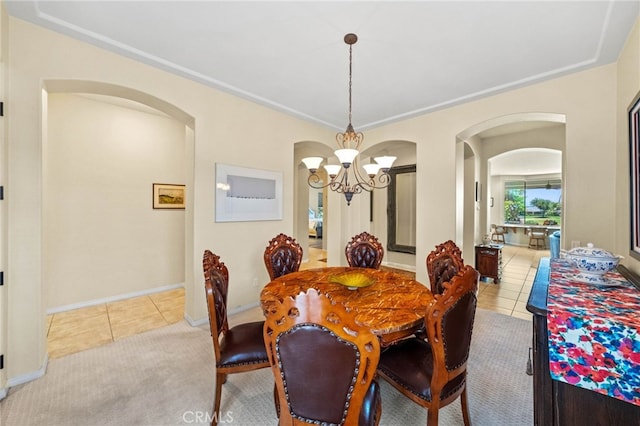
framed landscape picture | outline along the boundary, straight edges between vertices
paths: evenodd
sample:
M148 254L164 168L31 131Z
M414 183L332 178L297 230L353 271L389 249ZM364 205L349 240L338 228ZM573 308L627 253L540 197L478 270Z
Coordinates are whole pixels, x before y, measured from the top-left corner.
M165 184L153 183L153 209L185 209L185 185L173 184Z

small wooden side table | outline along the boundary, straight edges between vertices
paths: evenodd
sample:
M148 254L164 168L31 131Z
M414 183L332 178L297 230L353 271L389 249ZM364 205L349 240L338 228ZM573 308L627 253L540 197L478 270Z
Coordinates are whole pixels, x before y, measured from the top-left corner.
M497 244L491 244L487 245L475 245L475 267L481 277L493 278L494 283L498 284L500 282L502 274L502 249L503 245Z

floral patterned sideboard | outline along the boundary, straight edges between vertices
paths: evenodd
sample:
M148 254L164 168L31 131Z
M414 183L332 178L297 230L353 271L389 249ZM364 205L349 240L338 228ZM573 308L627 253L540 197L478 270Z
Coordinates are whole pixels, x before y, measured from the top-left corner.
M527 307L533 315L534 420L536 425L573 425L596 424L619 425L640 424L640 292L616 270L607 274L608 286L596 286L575 281L576 271L566 260L542 258L540 262Z

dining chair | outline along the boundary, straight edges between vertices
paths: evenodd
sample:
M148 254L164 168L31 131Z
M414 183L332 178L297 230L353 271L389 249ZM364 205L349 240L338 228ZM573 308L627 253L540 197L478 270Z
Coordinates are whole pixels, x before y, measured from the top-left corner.
M434 426L438 424L439 409L460 398L464 425L470 426L467 393L467 367L477 300L478 272L468 264L452 278L450 282L444 283L444 292L435 296L435 302L427 309L424 321L427 339L416 338L406 339L386 349L381 355L378 367L378 374L400 392L414 402L428 410L427 425Z
M546 249L547 232L547 228L540 228L532 227L528 229L529 241L528 247L537 249L541 248Z
M298 271L303 257L303 248L298 244L294 238L282 233L281 233L270 240L264 252L264 262L271 281L279 277L289 273Z
M384 255L384 249L377 237L366 232L362 232L361 234L355 235L347 245L345 249L345 253L349 267L361 267L379 269Z
M381 413L381 400L379 384L375 379L377 366L380 355L380 345L377 337L368 329L358 324L355 319L355 311L348 311L339 304L334 304L324 295L312 288L293 297L285 297L282 302L277 301L274 313L266 318L264 329L264 339L276 385L276 410L279 414L279 425L329 424L334 425L378 425Z
M494 224L491 224L491 239L493 242L505 244L505 240L504 236L506 232L505 227Z
M227 301L229 277L228 269L224 263L220 261L220 257L206 249L203 258L203 264L205 283L205 289L210 326L216 365L216 380L214 402L211 425L216 425L218 421L220 408L222 386L226 381L227 374L246 372L269 367L269 361L263 339L263 329L264 321L252 322L237 325L230 328L227 315Z
M433 294L440 294L444 290L443 283L447 282L463 268L464 264L461 251L457 245L451 239L445 242L435 246L435 249L429 253L426 259L426 266L430 283L430 288Z

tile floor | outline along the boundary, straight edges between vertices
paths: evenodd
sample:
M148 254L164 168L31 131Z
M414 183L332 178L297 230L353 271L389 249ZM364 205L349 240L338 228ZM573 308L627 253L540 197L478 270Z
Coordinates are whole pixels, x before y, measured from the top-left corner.
M184 289L177 289L165 292L54 314L47 316L47 342L49 357L53 359L101 345L135 334L172 324L183 319ZM549 256L549 250L532 250L522 247L504 246L502 255L503 259L503 271L501 283L480 282L477 306L522 319L531 320L531 314L526 311L526 304L540 257ZM327 264L318 260L327 257L321 249L309 248L309 261L302 264L301 269L321 267ZM259 319L262 315L258 307L229 317L230 325L246 321Z
M184 289L176 289L164 292L58 313L47 316L47 347L50 358L59 358L63 356L108 343L132 335L168 325L183 320L184 302Z

